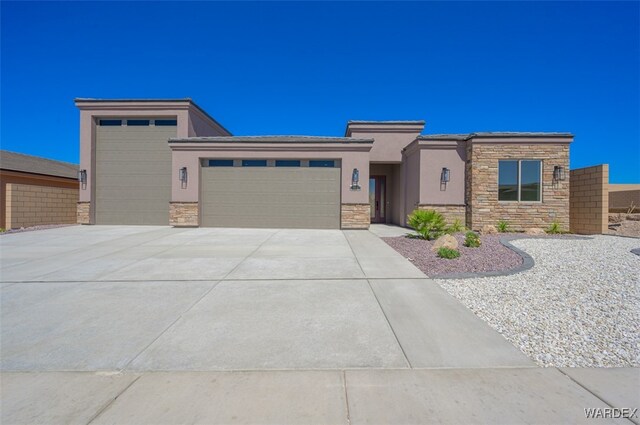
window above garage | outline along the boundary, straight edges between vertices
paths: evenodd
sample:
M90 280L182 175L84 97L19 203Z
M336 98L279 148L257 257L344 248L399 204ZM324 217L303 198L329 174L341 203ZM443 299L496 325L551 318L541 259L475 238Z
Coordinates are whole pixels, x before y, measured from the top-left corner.
M149 118L136 118L124 119L107 118L103 119L97 119L97 126L160 126L164 127L171 126L177 126L177 119L167 118L161 118L157 119Z

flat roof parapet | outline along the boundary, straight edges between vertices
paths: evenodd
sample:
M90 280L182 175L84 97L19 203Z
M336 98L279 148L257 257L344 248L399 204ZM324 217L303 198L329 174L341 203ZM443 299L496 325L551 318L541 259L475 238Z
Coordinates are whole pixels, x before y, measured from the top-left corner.
M369 138L334 137L328 136L309 136L287 135L285 136L224 136L202 137L176 138L169 139L169 143L302 143L373 143L373 139Z

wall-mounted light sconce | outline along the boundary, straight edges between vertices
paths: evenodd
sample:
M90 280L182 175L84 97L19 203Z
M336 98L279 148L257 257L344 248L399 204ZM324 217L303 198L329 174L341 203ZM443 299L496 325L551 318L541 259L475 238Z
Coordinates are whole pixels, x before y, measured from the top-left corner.
M440 182L445 184L449 182L450 180L450 170L447 168L442 168L440 179Z
M450 180L450 169L443 167L441 171L440 180L440 190L445 192L447 184Z
M556 181L563 181L566 179L566 175L565 168L562 166L554 166L553 175L553 180Z
M179 169L179 179L181 183L181 188L186 188L188 179L187 167L183 167Z
M350 189L353 190L360 190L361 188L359 184L359 170L355 167L352 172L352 180Z
M82 187L82 189L86 189L87 179L87 173L86 169L83 169L78 171L78 180L80 183Z

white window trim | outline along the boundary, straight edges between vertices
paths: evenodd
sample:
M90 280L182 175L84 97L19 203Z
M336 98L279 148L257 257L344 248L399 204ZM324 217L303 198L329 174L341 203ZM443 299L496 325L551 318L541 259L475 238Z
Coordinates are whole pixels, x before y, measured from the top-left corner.
M506 158L504 159L499 159L498 162L497 185L498 189L497 194L499 204L500 203L506 203L539 204L543 203L543 180L544 160L540 159L522 159ZM540 162L539 176L540 186L540 200L536 201L521 201L521 165L523 161L535 161ZM518 165L517 172L517 200L499 200L500 176L500 161L517 161Z

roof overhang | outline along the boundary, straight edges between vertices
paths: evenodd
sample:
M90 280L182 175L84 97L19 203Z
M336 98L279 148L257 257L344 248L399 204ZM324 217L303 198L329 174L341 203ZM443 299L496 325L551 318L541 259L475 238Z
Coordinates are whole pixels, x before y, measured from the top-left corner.
M354 131L359 132L384 133L419 133L424 129L425 121L421 120L414 120L410 121L348 121L345 133L345 137L350 137Z
M293 151L362 151L366 152L370 151L373 145L374 139L330 137L306 136L236 136L232 137L207 137L173 138L168 141L170 148L175 151Z
M202 116L205 120L209 120L223 132L232 135L229 131L190 98L174 99L108 99L86 98L75 98L74 101L77 108L81 110L98 111L139 111L143 112L150 111L179 110L188 110L196 113Z

